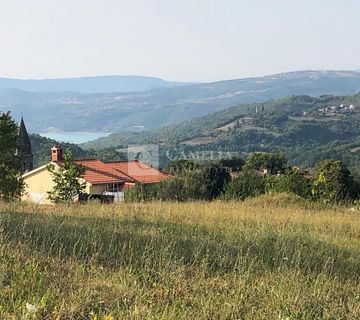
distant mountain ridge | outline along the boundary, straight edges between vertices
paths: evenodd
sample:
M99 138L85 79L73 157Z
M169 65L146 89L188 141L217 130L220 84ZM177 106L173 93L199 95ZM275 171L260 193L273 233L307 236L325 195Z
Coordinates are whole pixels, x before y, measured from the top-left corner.
M22 112L30 132L44 132L50 128L61 131L113 132L122 131L131 131L138 128L151 129L174 124L186 120L203 116L245 103L263 102L288 96L297 95L319 96L324 95L351 95L360 91L360 73L353 71L299 71L261 77L252 78L161 88L140 92L124 92L96 93L88 94L72 92L29 92L16 89L10 89L0 90L0 110L11 110L15 118L19 118Z
M75 92L92 94L90 93L125 92L130 92L147 91L156 88L170 87L189 84L184 82L167 81L156 77L138 76L133 76L98 76L88 77L70 78L48 79L42 79L38 80L34 79L23 80L19 79L0 78L0 88L5 89L18 89L33 92Z

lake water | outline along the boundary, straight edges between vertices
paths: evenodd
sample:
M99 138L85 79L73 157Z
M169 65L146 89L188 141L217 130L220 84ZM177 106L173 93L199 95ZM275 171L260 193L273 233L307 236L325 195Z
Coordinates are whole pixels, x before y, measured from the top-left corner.
M101 132L97 133L93 132L47 132L43 133L40 133L41 136L56 140L56 141L61 142L65 142L79 144L83 143L103 137L107 136L111 133L105 133Z

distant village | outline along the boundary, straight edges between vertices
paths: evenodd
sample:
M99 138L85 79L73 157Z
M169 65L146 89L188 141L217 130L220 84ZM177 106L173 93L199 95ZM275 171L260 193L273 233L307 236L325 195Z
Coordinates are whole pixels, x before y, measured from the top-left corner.
M332 117L336 116L340 114L344 114L349 113L358 112L360 111L358 107L352 104L348 105L342 104L338 106L331 106L317 109L318 113L318 116L323 117ZM306 115L309 113L305 112L304 111L304 115Z

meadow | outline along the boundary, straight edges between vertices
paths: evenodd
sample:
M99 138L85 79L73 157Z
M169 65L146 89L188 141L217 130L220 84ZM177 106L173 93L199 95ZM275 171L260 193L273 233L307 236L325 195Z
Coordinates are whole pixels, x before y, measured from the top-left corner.
M286 195L252 198L244 202L140 203L101 206L96 204L46 207L21 203L13 204L0 204L0 319L243 319L360 319L360 213L341 206L327 208L314 204L307 204Z

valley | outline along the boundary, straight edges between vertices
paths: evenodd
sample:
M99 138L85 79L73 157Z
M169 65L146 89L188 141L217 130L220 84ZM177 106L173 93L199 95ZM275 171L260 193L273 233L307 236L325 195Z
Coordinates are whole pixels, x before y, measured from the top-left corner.
M258 103L293 95L308 95L312 96L329 95L350 95L360 91L360 73L351 71L298 71L262 77L223 81L211 83L188 84L166 87L148 87L142 91L134 92L103 92L103 85L92 87L91 93L77 92L80 88L75 84L64 87L67 91L49 91L52 87L45 86L39 89L24 86L14 87L2 87L0 82L0 110L5 111L10 110L15 118L19 118L23 114L30 132L46 132L50 129L61 131L106 132L135 132L159 128L206 115L245 103ZM109 83L108 90L117 88ZM23 88L35 90L29 92Z
M178 154L180 158L198 152L230 152L245 157L249 152L262 151L268 152L277 151L285 151L291 164L311 168L320 160L330 158L344 160L358 176L359 170L360 122L360 94L342 97L324 96L317 98L306 96L290 97L257 104L244 104L197 119L186 121L180 124L152 130L142 133L118 133L81 145L84 149L118 148L133 144L160 144L160 150L162 154L162 165L167 165L166 150L171 149L173 154Z
M71 148L76 158L98 158L105 161L112 160L127 159L127 145L141 145L154 144L159 145L160 159L160 166L165 168L171 160L176 160L196 157L202 161L212 157L237 156L246 158L249 153L256 151L263 151L267 152L282 151L286 153L290 164L300 166L306 169L312 169L319 160L330 159L343 160L356 176L360 178L360 94L352 96L341 97L325 96L317 98L306 96L290 97L259 104L244 104L219 112L171 126L140 132L118 133L79 145L68 143L63 143L64 148ZM37 167L48 160L48 150L58 141L35 135L30 135ZM331 111L321 111L332 107L337 107ZM352 104L353 108L349 109Z

